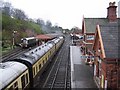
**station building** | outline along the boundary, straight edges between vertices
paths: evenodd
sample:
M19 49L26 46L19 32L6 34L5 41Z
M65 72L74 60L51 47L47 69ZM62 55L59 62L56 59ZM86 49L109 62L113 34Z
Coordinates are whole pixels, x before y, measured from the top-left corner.
M82 33L84 37L82 45L83 50L83 54L86 56L92 56L94 57L94 78L96 82L96 83L99 87L100 88L109 88L113 89L118 88L120 89L120 63L119 50L120 46L118 43L119 37L118 33L119 34L120 22L119 24L120 18L117 18L117 16L116 12L117 6L115 6L115 2L111 2L110 1L109 6L107 9L107 18L83 18L82 25ZM90 62L92 58L86 58L88 63L89 62Z

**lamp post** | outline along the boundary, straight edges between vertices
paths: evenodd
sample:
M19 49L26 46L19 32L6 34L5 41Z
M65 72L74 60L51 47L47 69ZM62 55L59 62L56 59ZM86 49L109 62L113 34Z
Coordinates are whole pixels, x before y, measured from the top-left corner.
M13 31L12 36L13 34L13 40L12 45L12 49L14 49L15 41L15 37L14 37L17 32L18 31Z

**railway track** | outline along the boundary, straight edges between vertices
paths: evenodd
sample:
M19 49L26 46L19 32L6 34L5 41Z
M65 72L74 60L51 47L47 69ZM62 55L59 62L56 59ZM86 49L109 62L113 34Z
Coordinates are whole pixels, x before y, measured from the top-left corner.
M39 87L46 88L51 88L49 89L56 88L61 88L66 89L70 88L68 89L72 88L69 86L71 85L70 82L70 67L69 52L69 45L68 41L65 41L64 45L63 43L63 46L60 51L57 55L57 58L56 56L55 61L51 68L49 74L48 72L46 76L47 78L43 80L39 80L43 82L41 83L45 83L41 86L40 84Z
M5 61L7 61L14 58L21 52L23 51L20 49L16 51L15 49L15 52L10 53L2 57L2 62Z
M4 62L15 58L20 55L30 50L29 48L27 49L18 48L6 54L1 57L0 58L1 58L0 61L0 62ZM31 49L32 49L36 47L32 47Z
M0 56L1 58L5 58L7 56L11 53L11 54L16 52L17 51L21 49L20 47L18 48L17 48L8 52L9 53L3 54L4 55Z

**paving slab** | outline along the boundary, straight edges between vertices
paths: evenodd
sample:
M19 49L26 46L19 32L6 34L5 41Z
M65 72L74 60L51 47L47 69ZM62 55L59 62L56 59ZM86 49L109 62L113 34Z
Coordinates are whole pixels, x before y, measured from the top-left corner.
M82 88L82 89L86 88L91 89L89 88L93 89L97 89L97 87L94 81L93 76L93 67L89 67L91 66L85 64L85 62L81 57L82 55L80 50L80 46L70 46L70 53L71 67L71 88L75 89Z

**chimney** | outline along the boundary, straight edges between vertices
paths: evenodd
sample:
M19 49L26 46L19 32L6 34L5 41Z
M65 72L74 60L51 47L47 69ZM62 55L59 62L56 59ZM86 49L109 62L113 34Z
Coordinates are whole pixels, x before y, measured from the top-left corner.
M115 2L112 3L111 1L109 4L109 7L107 9L107 17L109 20L109 22L115 22L117 20L117 16L116 11L117 6L115 6Z

